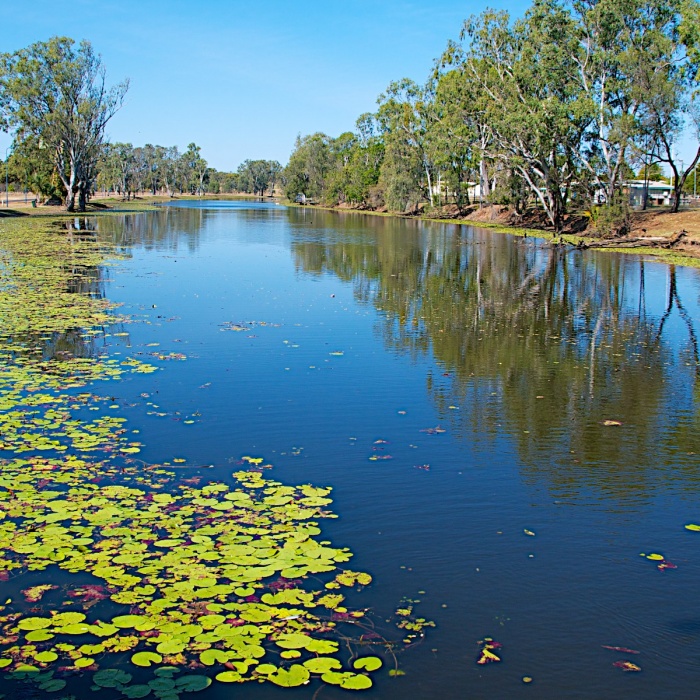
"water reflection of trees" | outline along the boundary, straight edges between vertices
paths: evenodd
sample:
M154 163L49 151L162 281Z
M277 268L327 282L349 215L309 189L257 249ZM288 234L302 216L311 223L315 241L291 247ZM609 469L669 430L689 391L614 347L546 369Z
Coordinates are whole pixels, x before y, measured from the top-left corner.
M610 255L593 256L486 233L449 226L429 228L413 236L398 224L384 223L370 233L349 222L342 238L298 236L293 245L298 268L308 273L326 271L353 282L357 297L383 311L381 332L387 347L419 357L431 351L444 370L427 377L427 389L447 425L463 438L495 444L505 430L515 441L527 475L538 482L542 477L557 494L565 496L585 486L623 499L647 493L649 482L669 479L676 470L689 471L697 479L695 464L677 457L700 451L700 423L696 377L699 369L694 323L682 304L674 269L670 270L667 313L656 317L645 312L650 295L661 291L646 289L644 262L638 258ZM676 341L665 329L666 320L676 310L687 327L687 342ZM669 391L670 385L686 387L684 405L678 405L678 391ZM605 420L623 422L623 427L603 425Z
M84 241L97 242L102 255L108 255L115 251L123 256L130 256L132 246L137 245L149 249L176 251L185 243L189 252L195 251L198 247L204 211L195 209L165 209L141 214L117 214L101 217L77 217L68 219L57 224L65 236L68 249L75 251L75 256L67 252L62 268L65 281L64 290L67 294L98 299L105 299L105 270L101 264L90 265L82 253ZM25 356L43 360L94 357L99 350L99 343L104 342L85 334L83 328L75 328L59 333L27 333L22 339Z
M147 250L178 252L184 244L188 252L194 252L199 248L200 237L206 210L190 207L171 208L162 207L153 212L116 214L99 218L98 227L100 240L114 246L121 255L130 255L132 246L140 246Z

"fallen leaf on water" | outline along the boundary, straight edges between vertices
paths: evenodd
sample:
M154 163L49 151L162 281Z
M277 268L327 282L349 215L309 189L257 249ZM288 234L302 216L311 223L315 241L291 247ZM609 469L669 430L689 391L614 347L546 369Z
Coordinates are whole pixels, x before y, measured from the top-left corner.
M640 667L633 663L628 661L617 661L613 663L613 667L620 668L626 672L638 672L642 670Z
M661 571L668 569L677 569L678 567L674 564L666 560L662 560L664 561L659 562L657 566L657 569Z
M59 588L58 586L47 584L39 585L22 590L23 595L28 602L38 602L42 598L44 594L50 590Z
M491 638L487 638L479 642L482 646L477 664L482 665L495 662L500 662L501 658L492 652L495 649L501 648L501 643L495 641Z

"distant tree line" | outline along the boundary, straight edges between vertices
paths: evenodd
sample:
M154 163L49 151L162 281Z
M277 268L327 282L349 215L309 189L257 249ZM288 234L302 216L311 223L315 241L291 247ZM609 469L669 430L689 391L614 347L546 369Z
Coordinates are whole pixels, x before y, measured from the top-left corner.
M134 194L147 192L153 195L161 193L171 196L178 194L205 194L211 185L221 188L221 178L214 178L214 170L209 168L207 162L201 155L201 149L194 143L189 144L186 151L181 153L176 146L171 147L155 146L148 144L142 147L134 147L129 143L104 144L97 165L96 190L106 192L115 192L128 199Z
M201 149L194 143L189 144L186 151L181 154L176 146L171 147L155 146L148 144L142 147L134 147L128 143L104 144L97 166L96 190L104 192L115 192L128 199L136 193L163 194L170 196L186 194L195 195L241 193L261 196L272 195L283 167L277 161L259 160L247 160L239 166L236 172L221 172L209 166L201 154Z
M209 166L195 143L190 143L183 153L175 146L167 147L148 144L138 148L129 143L106 143L105 126L122 105L128 86L128 80L108 88L104 66L89 42L83 41L77 47L71 38L55 37L46 42L39 42L14 53L0 54L0 129L13 133L12 151L7 160L8 177L14 189L29 190L45 199L60 198L68 211L84 211L89 197L98 190L116 193L128 199L138 193L177 195L186 194L196 195L240 192L262 196L273 193L283 167L276 161L247 160L234 172L219 172Z
M252 194L258 196L271 196L279 183L282 167L277 161L247 160L239 166L236 172L222 172L212 168L202 156L200 147L191 142L183 153L175 146L167 147L149 144L136 148L130 143L103 143L97 151L97 160L92 169L95 179L87 183L87 193L115 194L128 200L137 195L164 195L168 196L218 194ZM10 185L16 190L28 189L44 198L65 198L65 188L47 152L34 146L32 140L16 141L8 161Z
M402 212L414 211L423 203L434 206L452 203L462 210L475 199L510 205L520 212L536 204L553 228L560 231L571 209L588 209L601 200L609 210L624 209L623 184L633 171L662 165L673 174L676 210L687 180L699 160L700 108L698 101L700 54L700 4L695 0L536 0L521 19L513 20L507 12L488 10L465 21L459 41L450 43L423 87L408 79L393 82L378 99L377 113L360 115L355 131L333 138L321 133L299 137L284 173L285 193L291 200L299 194L325 203L387 209ZM683 164L676 151L682 133L687 130L695 137L696 153Z

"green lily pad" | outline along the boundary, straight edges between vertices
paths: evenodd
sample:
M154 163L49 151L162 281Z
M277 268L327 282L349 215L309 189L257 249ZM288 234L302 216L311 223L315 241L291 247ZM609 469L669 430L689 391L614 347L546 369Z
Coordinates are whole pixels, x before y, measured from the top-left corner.
M44 629L41 629L29 632L25 635L25 639L30 642L40 642L47 641L51 639L55 636L52 632L49 632Z
M299 633L286 633L279 636L275 641L278 646L285 649L305 649L314 640L307 635Z
M132 680L132 675L119 669L103 669L95 673L92 680L95 685L106 688L113 688L122 685L128 684Z
M276 685L283 687L297 687L305 684L309 681L310 675L308 669L300 665L296 664L291 666L287 669L279 668L277 672L269 675L267 679Z
M382 660L378 657L369 656L365 657L360 657L354 661L353 666L356 669L371 672L378 670L382 665Z
M144 621L143 616L135 615L125 615L114 617L111 621L112 625L118 628L137 628L135 627Z
M80 657L74 661L75 668L87 668L95 663L95 659L91 657Z
M323 674L332 671L336 671L342 668L342 664L337 659L330 657L321 657L309 659L303 663L303 666L308 669L311 673L318 674Z
M131 699L135 699L144 698L151 694L152 690L151 686L145 685L129 685L120 689L121 694L126 697Z
M160 663L162 660L162 655L153 652L143 651L142 652L138 652L132 655L131 662L137 666L148 667L155 663Z
M347 674L340 683L340 687L349 690L364 690L372 687L372 681L368 676L360 674Z
M295 659L301 657L301 652L295 649L290 649L281 652L279 657L286 659Z
M68 683L62 679L55 679L51 678L39 683L39 688L46 692L57 692L64 689Z
M241 674L234 671L225 671L217 674L215 677L216 680L223 683L227 683L240 682L242 678Z
M224 663L230 659L232 655L228 652L223 651L216 649L208 649L200 653L199 658L200 662L205 665L211 666L217 663Z
M22 630L38 630L47 628L52 626L52 620L46 618L30 617L22 619L18 623L18 628Z
M191 675L178 678L175 682L175 686L178 691L189 692L198 692L205 689L210 686L212 682L211 679L206 676L200 675Z

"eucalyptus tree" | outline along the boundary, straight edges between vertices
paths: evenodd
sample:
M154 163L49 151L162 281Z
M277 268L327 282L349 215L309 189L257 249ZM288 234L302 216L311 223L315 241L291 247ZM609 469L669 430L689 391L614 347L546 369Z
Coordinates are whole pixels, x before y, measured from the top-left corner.
M121 106L128 87L128 80L109 88L106 83L105 68L89 42L83 41L74 49L74 40L64 37L54 37L46 42L38 42L12 54L3 54L0 58L0 91L4 128L15 129L15 139L23 140L31 136L48 149L57 173L65 189L65 206L68 211L74 211L76 195L78 198L78 210L84 211L88 192L95 174L95 168L104 138L106 125Z
M331 165L324 192L324 200L330 204L336 204L348 201L348 191L351 186L353 156L358 145L356 135L351 132L345 132L336 138L330 140L329 146Z
M15 139L14 146L8 161L10 178L14 177L15 181L46 200L52 198L63 199L63 193L62 184L56 172L51 154L36 137L30 135L21 140Z
M103 153L98 164L100 174L99 179L104 188L116 190L125 198L129 199L133 189L135 157L133 145L129 143L116 143L114 144L106 144L103 149Z
M482 122L488 125L489 140L485 147L486 154L516 172L524 181L541 206L555 231L561 230L570 193L580 178L579 156L590 120L588 105L577 86L575 57L579 55L577 27L569 12L555 0L537 0L521 20L512 23L508 13L489 10L466 21L461 38L470 44L460 67L466 81L472 82L481 95Z
M674 197L673 211L678 211L685 183L700 159L700 105L698 101L698 51L700 47L700 11L697 3L686 0L668 0L658 9L655 4L655 24L647 33L641 48L634 85L639 94L641 142L647 149L641 148L643 160L653 157L654 162L667 164L673 173ZM696 149L685 168L680 160L675 146L689 126Z
M405 78L391 83L386 90L378 99L377 119L385 146L385 150L380 177L389 209L400 211L415 210L420 201L427 195L432 205L434 196L433 181L433 165L427 152L425 139L430 104L423 89L412 80Z
M151 194L155 196L160 188L161 184L161 174L159 169L162 164L164 147L150 144L146 144L143 148L144 166L144 184L150 190Z
M335 145L334 149L342 159L343 174L342 185L342 195L345 201L361 206L371 206L377 202L372 201L377 190L381 166L384 159L385 148L383 140L378 133L378 126L375 114L363 113L356 121L355 133L344 135L345 141L342 147Z
M285 195L290 199L294 199L298 193L316 199L321 199L325 193L326 182L332 163L330 148L331 139L325 134L318 132L311 135L297 137L294 148L284 172L285 186Z
M254 194L263 197L268 188L271 196L274 192L274 188L277 180L282 170L282 168L278 161L271 161L262 159L254 160L248 159L239 166L237 173L237 187L240 191Z
M204 185L209 168L207 162L201 155L201 148L193 142L188 145L187 150L183 155L183 173L186 187L194 194L204 194Z
M161 183L164 186L169 197L173 196L178 185L178 165L181 155L176 145L171 147L156 147L156 161Z
M605 191L608 202L612 202L621 186L625 168L634 151L643 153L648 161L665 162L678 174L672 146L682 131L688 84L687 51L680 34L683 5L697 9L697 3L683 0L574 0L571 4L580 34L580 50L573 53L581 92L589 101L592 119L581 155L582 163L599 188Z
M445 179L448 190L454 194L455 200L460 210L469 203L468 187L476 172L484 163L479 146L482 133L477 110L478 99L470 89L472 85L464 80L459 71L453 69L441 75L435 75L433 84L432 108L426 134L426 148L437 168L439 180ZM439 181L438 192L443 191Z
M267 163L270 178L269 180L268 187L270 192L270 196L274 195L276 185L278 180L283 172L283 168L281 164L276 160L268 160Z

